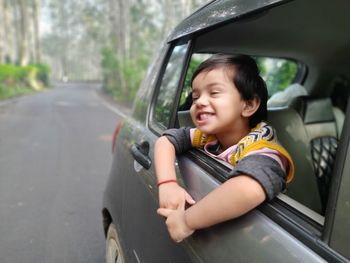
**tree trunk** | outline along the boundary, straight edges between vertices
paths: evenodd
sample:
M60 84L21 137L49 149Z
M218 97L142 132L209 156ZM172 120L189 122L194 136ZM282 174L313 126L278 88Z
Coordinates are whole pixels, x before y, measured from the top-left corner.
M40 26L39 22L40 16L40 0L33 0L33 17L34 45L34 52L35 62L40 64L41 62L41 56L40 41L39 37L40 33Z
M125 6L123 0L109 0L109 7L110 15L109 13L111 30L110 31L113 49L117 56L119 64L119 68L116 73L120 87L117 87L124 93L127 88L126 83L125 77L123 72L125 57L126 59L126 35L125 31L126 27L126 17L125 13L130 11L129 10L125 10Z
M4 51L3 49L4 54L4 58L6 63L13 63L15 59L15 53L16 48L14 42L13 33L14 35L14 26L12 22L13 22L13 15L9 7L9 0L3 0L3 20L2 20L4 28L3 35Z
M5 60L4 49L5 45L4 36L5 36L4 31L4 20L3 22L4 14L4 4L3 0L0 0L0 64L3 64Z
M69 41L71 41L70 36L70 30L68 24L69 22L67 6L67 2L65 1L58 1L59 7L58 6L59 11L58 16L59 14L59 24L58 33L61 38L62 42L61 50L60 55L61 70L62 74L61 78L65 81L67 81L70 76L68 66L69 50L68 45L73 44Z
M28 9L27 0L17 0L17 4L19 4L19 11L20 15L19 20L19 27L20 31L19 38L19 49L18 53L19 57L19 65L24 66L28 65L29 61L29 57L28 40L29 29L28 24Z

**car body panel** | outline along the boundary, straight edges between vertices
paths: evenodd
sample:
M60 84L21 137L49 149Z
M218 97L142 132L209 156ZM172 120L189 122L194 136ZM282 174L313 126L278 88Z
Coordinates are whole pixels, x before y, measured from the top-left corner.
M245 28L249 29L249 23L235 24L242 18L247 18L249 14L268 16L268 7L278 14L278 8L290 2L274 0L259 1L255 0L238 0L234 1L222 0L212 2L183 21L172 33L152 63L135 101L132 115L125 119L118 136L114 157L109 179L106 187L103 204L117 228L127 260L131 262L323 262L327 261L342 262L348 261L343 255L350 257L347 250L349 235L342 226L349 227L349 165L348 140L342 138L341 142L346 141L347 145L341 145L340 149L346 147L345 160L338 160L338 167L346 163L341 184L339 174L343 171L335 171L333 175L338 177L331 190L335 197L340 189L339 196L333 198L330 202L332 209L328 209L326 217L317 214L317 220L308 214L304 203L295 205L276 201L269 202L239 218L202 230L196 231L194 235L179 244L173 242L169 237L163 218L157 215L158 201L157 181L153 164L154 142L162 134L162 128L153 122L154 105L169 58L175 45L187 43L189 52L225 51L231 47L235 51L252 51L252 45L247 48L244 44L249 42L249 38L238 40L232 39L225 41L228 30L235 30L240 33ZM205 159L194 161L193 156L199 155L198 149L193 152L179 157L176 164L177 180L198 201L225 181L216 176L219 165L207 163ZM136 160L131 151L132 147L147 142L150 150L146 154L152 163L149 169L143 168ZM282 48L276 54L287 54L303 56L302 52L294 53ZM317 83L320 72L310 75L314 80L307 83ZM171 118L170 127L175 126L176 108ZM260 49L264 51L272 51L276 44ZM215 35L214 29L222 35L220 39L213 40ZM189 61L185 61L181 66L184 73ZM258 29L259 21L255 20L253 31ZM176 91L175 104L179 99L180 92ZM185 76L179 76L179 90L182 80ZM350 129L345 129L343 133L348 136ZM225 175L225 167L219 172ZM311 190L302 188L305 193ZM227 22L232 22L232 27Z
M122 174L123 179L114 177L119 183L111 181L107 184L118 188L107 188L104 202L118 225L126 258L132 261L149 262L163 262L170 258L172 262L214 262L232 261L263 262L325 262L323 259L280 227L259 211L255 210L240 218L205 230L199 231L180 245L171 241L165 227L164 220L156 214L158 192L153 168L140 170L130 152L130 147L136 140L154 142L157 137L153 133L145 132L144 127L131 119L127 119L121 129L117 143L118 153L113 161L112 174ZM177 174L178 178L197 201L221 184L187 157L178 157ZM152 146L149 155L153 157L153 148ZM246 253L249 246L250 253ZM117 167L123 167L122 171ZM278 249L278 253L273 252Z
M201 262L303 262L326 262L315 253L300 242L295 242L295 238L263 214L258 210L254 210L249 213L237 219L200 231L185 241L196 253ZM181 173L181 177L188 192L198 201L221 184L217 181L204 170L199 167L186 157L178 157L178 164Z
M149 170L141 169L134 160L130 150L131 147L134 143L144 141L155 141L156 136L150 132L146 132L143 125L130 119L126 119L120 131L117 143L118 155L114 155L113 164L111 174L117 174L124 178L122 179L115 177L119 184L109 180L108 185L113 186L117 186L117 188L107 187L104 202L108 208L112 217L118 224L123 247L125 252L125 256L129 261L152 262L164 262L170 258L176 258L184 262L188 261L188 258L184 252L182 247L175 244L171 240L166 230L163 219L157 215L156 210L158 208L155 194L150 194L151 189L156 189L156 182L153 167ZM122 195L117 195L117 191L122 191ZM153 150L148 154L153 155ZM122 211L119 210L122 205Z

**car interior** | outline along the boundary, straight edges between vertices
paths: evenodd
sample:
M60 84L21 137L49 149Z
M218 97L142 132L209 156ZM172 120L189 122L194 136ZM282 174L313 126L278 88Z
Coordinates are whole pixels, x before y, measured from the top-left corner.
M349 67L350 55L350 36L347 32L350 25L346 7L340 8L344 2L320 1L292 1L281 6L238 18L234 23L227 23L216 27L211 30L198 33L193 42L193 53L203 53L208 54L219 53L246 54L254 56L266 56L294 60L298 65L298 73L289 87L284 92L286 96L271 96L268 105L268 121L276 130L280 143L290 152L295 164L295 178L287 187L285 194L287 198L280 197L287 203L288 197L296 202L299 210L308 215L310 210L321 216L325 214L330 186L332 181L332 174L338 146L341 142L341 134L350 91L349 83L350 75ZM177 115L179 126L189 126L193 125L188 111L181 109ZM294 85L298 85L300 92L296 92ZM287 92L291 88L292 92ZM318 222L323 221L314 219Z

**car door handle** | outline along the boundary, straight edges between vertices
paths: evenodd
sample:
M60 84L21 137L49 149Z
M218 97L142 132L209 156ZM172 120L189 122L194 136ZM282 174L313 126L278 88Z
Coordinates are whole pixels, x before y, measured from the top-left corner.
M149 143L145 141L140 144L136 143L133 144L130 149L132 155L136 161L146 169L148 169L151 167L152 161L150 157L149 156Z

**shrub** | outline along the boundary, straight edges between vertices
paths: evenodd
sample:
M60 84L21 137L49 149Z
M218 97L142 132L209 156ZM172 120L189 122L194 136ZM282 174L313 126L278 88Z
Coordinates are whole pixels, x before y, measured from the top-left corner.
M38 64L22 67L10 64L5 64L0 66L0 97L3 98L11 97L16 95L30 92L32 90L39 90L46 86L46 88L49 84L49 69L48 65Z
M40 80L42 84L46 87L50 86L49 85L49 81L50 67L48 65L44 64L32 64L32 66L33 66L38 70L37 75L37 79Z

